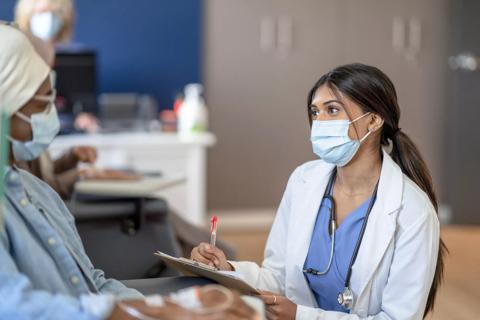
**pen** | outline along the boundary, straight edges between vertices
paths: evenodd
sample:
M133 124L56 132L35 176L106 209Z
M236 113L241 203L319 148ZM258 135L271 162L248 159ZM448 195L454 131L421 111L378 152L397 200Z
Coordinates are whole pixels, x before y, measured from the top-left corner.
M217 225L218 219L216 215L213 215L211 219L211 231L210 229L211 234L210 243L211 246L215 247L217 230Z

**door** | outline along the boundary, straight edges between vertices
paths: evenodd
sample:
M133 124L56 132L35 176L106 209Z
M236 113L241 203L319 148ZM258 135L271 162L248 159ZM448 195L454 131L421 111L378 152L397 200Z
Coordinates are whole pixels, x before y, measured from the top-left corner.
M480 2L475 0L457 0L451 1L452 9L453 31L451 35L451 51L452 55L449 61L451 70L449 76L450 80L449 91L450 97L449 101L446 126L448 148L446 153L448 178L447 189L448 200L453 214L453 222L462 224L473 223L480 223L479 205L477 201L480 195L479 183L480 179L479 166L480 160L480 38L477 33L480 28Z

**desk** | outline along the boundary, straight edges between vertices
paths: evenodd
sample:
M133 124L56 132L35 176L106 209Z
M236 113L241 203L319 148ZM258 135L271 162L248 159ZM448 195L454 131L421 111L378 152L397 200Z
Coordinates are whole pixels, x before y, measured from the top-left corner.
M80 134L60 136L56 138L49 148L49 152L54 159L73 146L86 145L96 146L98 153L97 167L102 168L132 169L138 171L160 171L167 175L180 176L186 177L184 183L173 185L169 188L160 190L154 195L167 200L170 206L188 221L198 226L203 226L206 220L206 166L207 148L216 144L216 138L211 132L185 136L171 133L123 132L119 133Z

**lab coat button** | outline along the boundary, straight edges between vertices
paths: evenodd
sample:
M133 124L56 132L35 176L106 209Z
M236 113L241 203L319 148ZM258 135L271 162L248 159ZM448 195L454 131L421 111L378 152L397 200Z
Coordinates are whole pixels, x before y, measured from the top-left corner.
M26 198L22 198L20 201L20 204L23 206L27 206L28 204L28 200Z
M77 285L79 282L79 278L76 276L72 276L71 279L72 284Z
M56 242L55 238L51 237L48 239L48 244L52 246L56 244Z

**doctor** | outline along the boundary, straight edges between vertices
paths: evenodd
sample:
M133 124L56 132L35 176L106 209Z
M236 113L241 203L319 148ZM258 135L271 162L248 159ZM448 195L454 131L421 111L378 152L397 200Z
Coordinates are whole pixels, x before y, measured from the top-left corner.
M311 126L311 139L313 150L320 160L308 162L297 168L290 177L266 245L264 261L261 267L252 262L229 262L220 250L203 243L192 250L191 258L214 265L223 270L234 270L240 273L253 285L263 290L261 297L267 305L268 319L421 319L433 309L436 292L442 279L444 246L440 238L437 204L429 171L414 143L399 127L400 112L394 87L389 78L377 68L360 64L351 64L338 67L320 78L308 94L308 115Z

